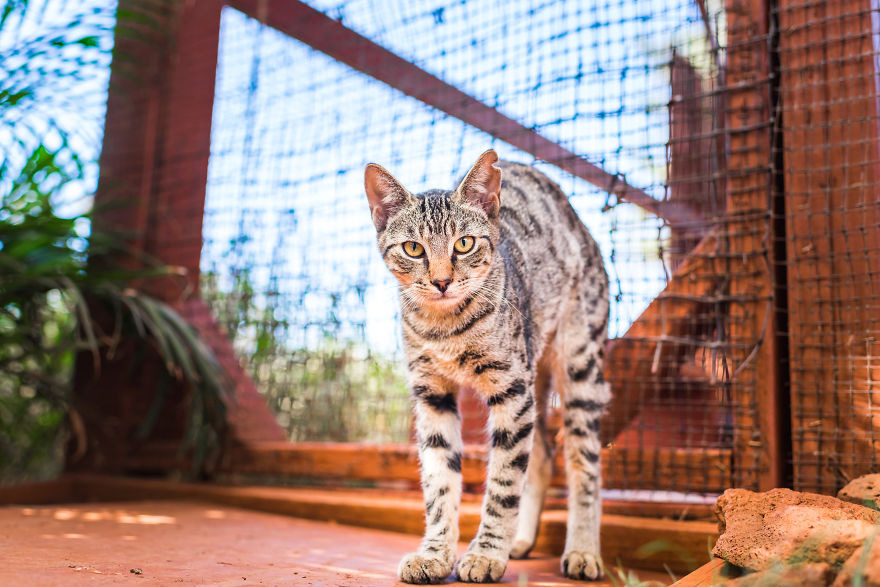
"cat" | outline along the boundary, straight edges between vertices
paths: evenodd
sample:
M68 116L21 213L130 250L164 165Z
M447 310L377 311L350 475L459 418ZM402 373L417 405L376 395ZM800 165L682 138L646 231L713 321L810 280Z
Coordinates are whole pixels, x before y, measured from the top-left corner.
M403 338L413 401L426 514L426 530L419 550L402 559L398 571L401 581L420 584L441 582L454 570L463 582L496 582L503 576L509 557L525 558L535 543L544 497L550 481L553 450L545 419L551 381L563 402L569 507L566 540L561 566L564 575L578 580L602 577L599 538L601 508L599 420L611 395L602 375L609 307L608 282L599 248L559 187L533 167L499 160L494 150L483 153L454 191L431 190L414 196L380 165L370 164L365 169L365 189L381 255L399 284ZM471 386L488 404L491 447L479 530L456 565L461 475L462 444L457 399L458 386Z

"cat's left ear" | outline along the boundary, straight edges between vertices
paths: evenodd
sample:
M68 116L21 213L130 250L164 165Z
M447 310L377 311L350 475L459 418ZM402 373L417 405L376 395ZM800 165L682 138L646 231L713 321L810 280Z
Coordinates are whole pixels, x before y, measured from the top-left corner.
M501 171L495 164L498 160L498 156L494 150L489 150L483 153L468 173L456 191L460 198L470 205L483 209L490 219L497 218L500 207Z
M408 201L412 196L385 168L373 163L366 165L365 174L365 189L369 204L373 221L378 231L383 231L389 221Z

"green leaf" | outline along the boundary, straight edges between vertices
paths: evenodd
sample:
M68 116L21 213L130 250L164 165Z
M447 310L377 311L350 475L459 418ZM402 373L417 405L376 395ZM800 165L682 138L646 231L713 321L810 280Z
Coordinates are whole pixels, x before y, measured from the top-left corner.
M98 47L100 42L98 37L93 35L94 36L89 36L83 37L73 42L74 44L78 44L87 47Z

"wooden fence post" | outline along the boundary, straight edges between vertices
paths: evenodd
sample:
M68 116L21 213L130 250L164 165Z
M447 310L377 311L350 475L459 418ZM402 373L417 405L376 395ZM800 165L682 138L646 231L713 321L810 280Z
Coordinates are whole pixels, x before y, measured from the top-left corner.
M783 484L785 460L780 436L781 402L780 376L773 302L771 198L771 118L769 8L767 0L726 0L726 12L728 25L727 86L728 181L727 185L726 250L719 251L720 274L728 275L729 308L727 330L729 345L728 364L733 415L734 482L737 486L769 489Z
M144 3L134 0L120 0L98 191L95 198L94 229L121 234L135 253L147 255L162 263L183 268L182 275L136 284L151 294L174 305L201 333L235 384L237 400L230 411L234 440L280 440L285 437L237 360L228 341L198 297L202 231L222 2L218 0ZM68 467L117 472L134 468L162 470L182 465L176 448L182 437L188 393L179 383L163 381L161 363L140 343L125 341L113 357L105 356L97 372L88 356L78 357L72 404L77 433L69 450ZM168 385L166 404L148 443L138 441L136 431L157 394ZM98 261L132 264L132 256ZM152 460L143 458L144 450L156 455Z
M794 489L827 493L835 492L850 478L876 470L880 462L880 428L875 407L880 399L877 335L880 312L880 220L878 129L877 41L876 8L870 0L779 0L781 96L784 137L784 167L791 367Z

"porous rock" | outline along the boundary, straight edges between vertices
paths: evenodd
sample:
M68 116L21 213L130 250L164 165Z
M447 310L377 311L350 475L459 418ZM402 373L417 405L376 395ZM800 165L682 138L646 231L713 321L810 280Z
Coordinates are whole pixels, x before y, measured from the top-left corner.
M851 481L838 492L837 496L840 500L865 506L876 510L880 509L880 474L868 474Z
M761 494L742 489L730 489L718 499L715 508L721 534L713 550L714 555L734 565L756 571L764 570L778 564L799 565L806 563L826 563L838 569L873 531L874 525L880 517L879 512L823 495L796 492L786 489L775 489Z
M858 575L862 577L862 586L880 587L880 537L875 529L873 537L869 537L865 544L856 550L844 564L833 585L835 587L846 587L854 584L854 577ZM863 556L867 547L867 556Z

